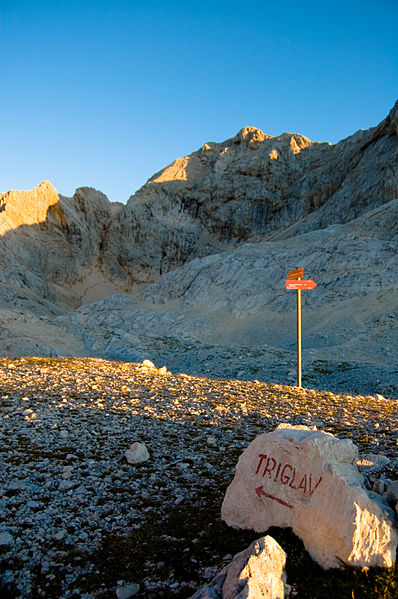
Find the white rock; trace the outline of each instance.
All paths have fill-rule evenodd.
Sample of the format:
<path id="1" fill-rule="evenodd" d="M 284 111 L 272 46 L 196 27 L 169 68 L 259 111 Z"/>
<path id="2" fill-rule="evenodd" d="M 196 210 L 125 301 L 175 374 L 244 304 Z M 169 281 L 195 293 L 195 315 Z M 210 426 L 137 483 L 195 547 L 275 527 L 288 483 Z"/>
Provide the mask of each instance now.
<path id="1" fill-rule="evenodd" d="M 140 585 L 136 583 L 131 583 L 120 587 L 116 590 L 116 594 L 118 599 L 128 599 L 133 596 L 137 594 L 140 588 Z"/>
<path id="2" fill-rule="evenodd" d="M 150 369 L 154 369 L 157 370 L 157 369 L 153 362 L 147 359 L 146 359 L 142 362 L 142 366 Z"/>
<path id="3" fill-rule="evenodd" d="M 142 463 L 148 460 L 150 456 L 148 451 L 144 443 L 136 442 L 135 441 L 125 453 L 125 456 L 129 464 L 137 464 Z"/>
<path id="4" fill-rule="evenodd" d="M 300 426 L 280 425 L 275 431 L 261 435 L 253 441 L 240 457 L 233 482 L 228 488 L 222 506 L 222 518 L 233 527 L 265 531 L 271 526 L 291 527 L 300 538 L 313 558 L 324 568 L 341 567 L 341 562 L 358 566 L 391 566 L 394 562 L 398 536 L 392 524 L 394 513 L 380 497 L 367 491 L 356 466 L 357 449 L 349 439 L 339 440 L 330 434 Z"/>
<path id="5" fill-rule="evenodd" d="M 212 581 L 194 594 L 190 599 L 283 599 L 288 593 L 290 588 L 286 583 L 286 575 L 284 571 L 286 559 L 286 554 L 276 541 L 271 536 L 266 536 L 255 541 L 245 550 L 235 555 L 231 563 L 224 568 Z"/>
<path id="6" fill-rule="evenodd" d="M 283 599 L 287 590 L 285 586 L 286 580 L 284 569 L 286 558 L 286 554 L 276 541 L 270 535 L 257 540 L 245 551 L 235 556 L 229 567 L 223 589 L 223 597 L 242 599 L 259 599 L 265 597 L 269 599 Z"/>

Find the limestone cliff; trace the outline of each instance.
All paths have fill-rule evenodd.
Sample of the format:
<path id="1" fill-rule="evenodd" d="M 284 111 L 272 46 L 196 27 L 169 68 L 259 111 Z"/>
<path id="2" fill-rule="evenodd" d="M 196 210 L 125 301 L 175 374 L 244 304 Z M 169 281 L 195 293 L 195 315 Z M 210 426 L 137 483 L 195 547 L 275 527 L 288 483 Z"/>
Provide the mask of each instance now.
<path id="1" fill-rule="evenodd" d="M 83 304 L 90 284 L 106 289 L 102 297 L 125 289 L 112 280 L 103 275 L 101 247 L 112 217 L 122 205 L 112 204 L 102 193 L 90 188 L 79 188 L 71 199 L 58 194 L 50 182 L 46 181 L 31 191 L 11 191 L 0 196 L 0 232 L 0 260 L 1 304 L 44 312 L 57 312 Z M 99 299 L 97 293 L 92 299 Z"/>

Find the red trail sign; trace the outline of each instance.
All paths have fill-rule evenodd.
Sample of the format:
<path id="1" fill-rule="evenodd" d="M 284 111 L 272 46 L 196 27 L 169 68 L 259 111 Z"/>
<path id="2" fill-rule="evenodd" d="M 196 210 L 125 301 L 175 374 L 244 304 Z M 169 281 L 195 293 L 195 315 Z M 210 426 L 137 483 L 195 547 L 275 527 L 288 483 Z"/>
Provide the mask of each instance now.
<path id="1" fill-rule="evenodd" d="M 298 268 L 294 270 L 293 270 L 288 273 L 288 279 L 292 280 L 293 279 L 298 279 L 303 277 L 303 268 Z"/>
<path id="2" fill-rule="evenodd" d="M 297 290 L 297 386 L 301 388 L 301 290 L 310 290 L 316 288 L 316 284 L 313 280 L 302 279 L 303 275 L 303 268 L 296 268 L 295 270 L 289 271 L 287 280 L 286 281 L 286 290 Z"/>
<path id="3" fill-rule="evenodd" d="M 316 283 L 311 280 L 301 279 L 299 280 L 286 280 L 286 289 L 289 290 L 300 290 L 298 289 L 309 290 L 313 289 L 316 287 Z"/>

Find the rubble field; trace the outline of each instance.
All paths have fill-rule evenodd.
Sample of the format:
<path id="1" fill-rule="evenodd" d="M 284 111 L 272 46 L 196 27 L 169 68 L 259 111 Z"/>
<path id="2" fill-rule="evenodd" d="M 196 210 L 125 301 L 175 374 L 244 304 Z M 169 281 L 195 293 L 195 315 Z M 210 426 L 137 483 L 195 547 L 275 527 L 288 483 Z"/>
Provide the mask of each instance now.
<path id="1" fill-rule="evenodd" d="M 254 532 L 233 530 L 220 520 L 221 503 L 241 452 L 258 434 L 270 431 L 282 422 L 315 426 L 340 438 L 350 437 L 362 453 L 380 455 L 380 467 L 364 475 L 366 486 L 381 493 L 398 477 L 398 431 L 397 402 L 381 396 L 355 396 L 260 382 L 202 378 L 168 372 L 166 368 L 157 369 L 149 362 L 140 364 L 87 358 L 1 358 L 0 363 L 0 453 L 0 594 L 2 598 L 97 598 L 145 597 L 188 598 L 260 534 Z M 397 569 L 353 569 L 324 571 L 312 561 L 291 530 L 270 530 L 288 554 L 287 571 L 292 596 L 301 599 L 381 597 L 398 597 Z M 145 444 L 150 456 L 144 463 L 129 464 L 124 453 L 136 441 Z"/>

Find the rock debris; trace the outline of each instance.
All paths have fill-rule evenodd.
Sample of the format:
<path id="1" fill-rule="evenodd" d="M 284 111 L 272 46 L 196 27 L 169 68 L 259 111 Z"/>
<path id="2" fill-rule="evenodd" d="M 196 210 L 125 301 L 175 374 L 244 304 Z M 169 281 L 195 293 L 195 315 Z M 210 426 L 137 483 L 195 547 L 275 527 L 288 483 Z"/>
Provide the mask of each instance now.
<path id="1" fill-rule="evenodd" d="M 0 358 L 1 454 L 0 489 L 0 592 L 11 598 L 66 597 L 87 599 L 122 596 L 133 589 L 136 597 L 188 597 L 204 584 L 211 569 L 212 575 L 231 561 L 232 551 L 245 549 L 251 541 L 225 551 L 221 536 L 232 534 L 221 524 L 219 510 L 226 488 L 232 480 L 237 459 L 249 442 L 261 433 L 273 430 L 280 422 L 316 426 L 341 438 L 350 437 L 363 455 L 384 456 L 377 471 L 366 475 L 369 488 L 375 485 L 382 492 L 398 478 L 397 443 L 397 402 L 381 396 L 351 396 L 265 383 L 201 378 L 168 372 L 148 365 L 83 358 Z M 139 464 L 129 464 L 124 453 L 135 443 L 144 444 L 150 458 Z"/>

